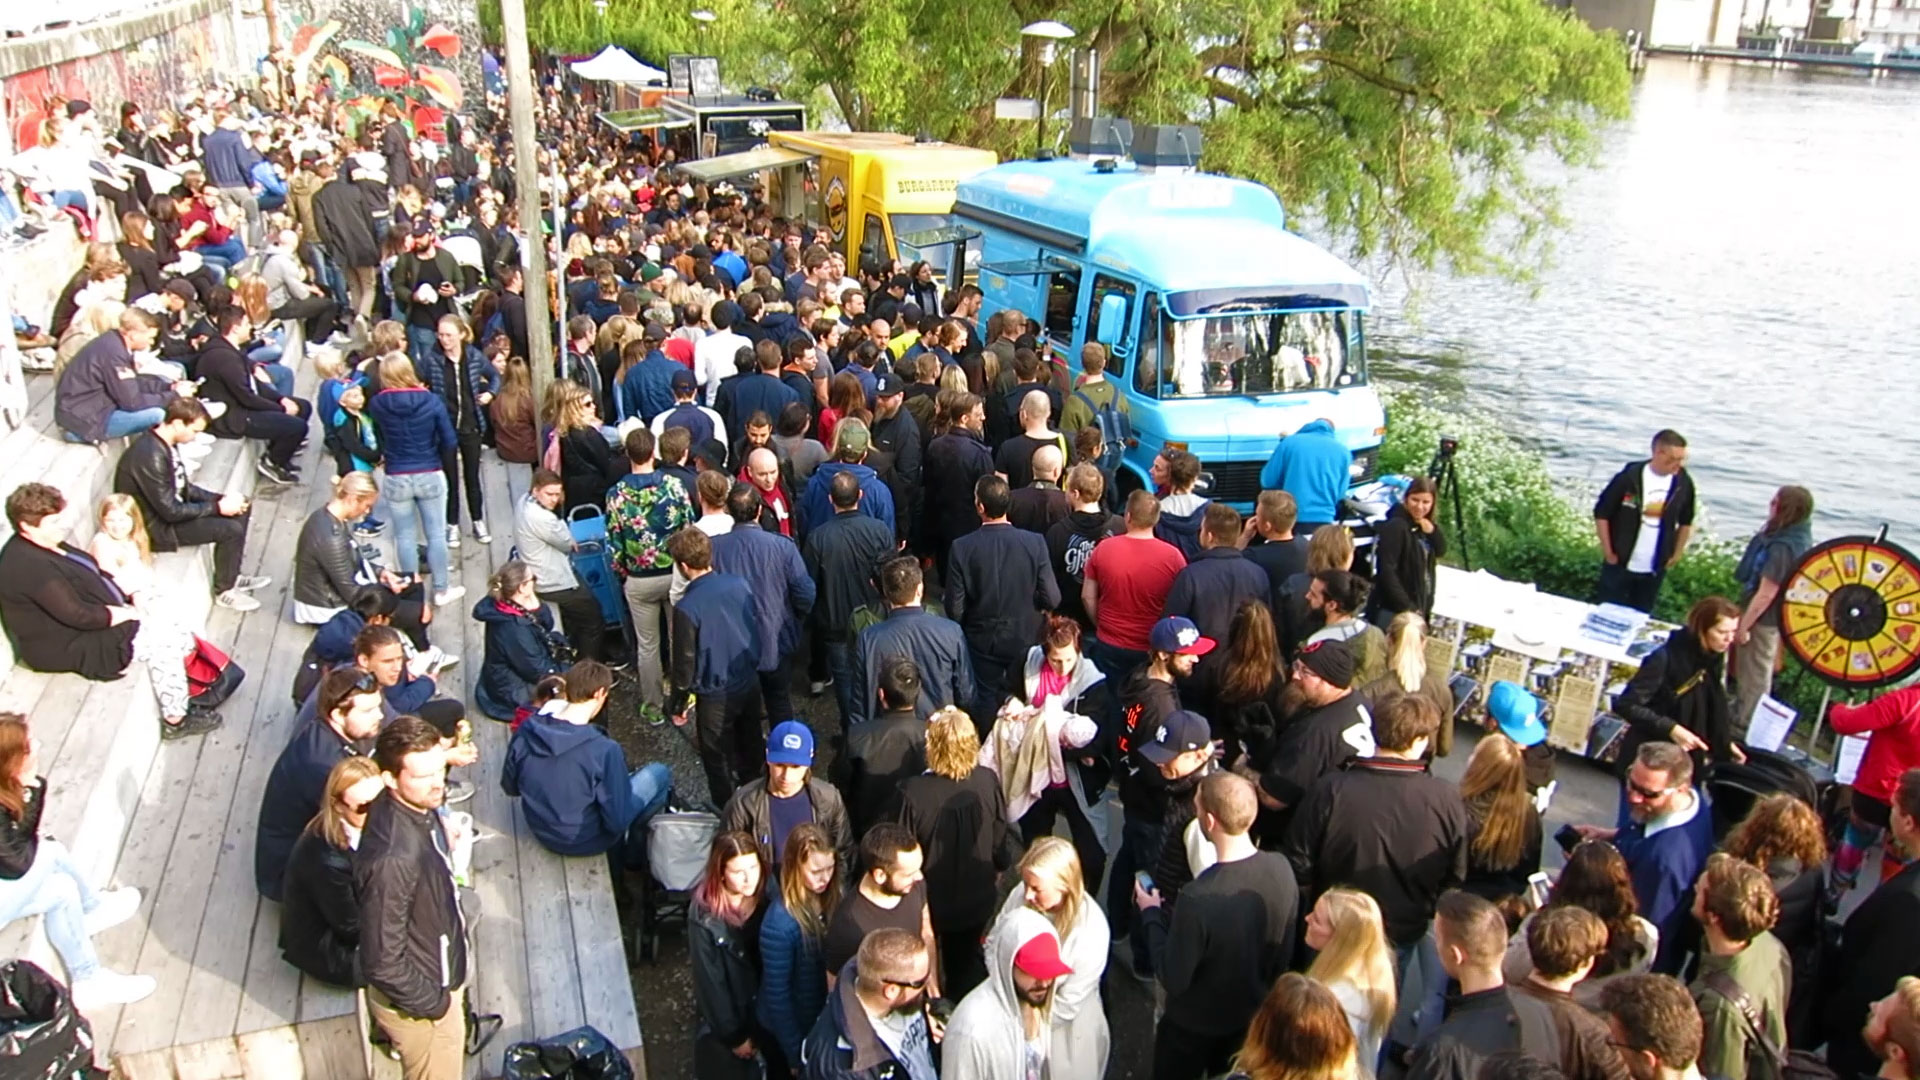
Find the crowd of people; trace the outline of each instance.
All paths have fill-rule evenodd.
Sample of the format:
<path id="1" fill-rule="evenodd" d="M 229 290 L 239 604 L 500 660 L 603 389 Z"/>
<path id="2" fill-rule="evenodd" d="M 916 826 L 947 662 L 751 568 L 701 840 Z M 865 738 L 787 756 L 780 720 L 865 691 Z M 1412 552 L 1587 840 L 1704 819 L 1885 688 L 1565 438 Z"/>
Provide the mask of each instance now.
<path id="1" fill-rule="evenodd" d="M 1339 515 L 1352 455 L 1323 421 L 1283 438 L 1249 513 L 1206 496 L 1197 457 L 1168 446 L 1140 481 L 1120 465 L 1123 395 L 1091 343 L 1070 386 L 1039 325 L 918 263 L 849 264 L 821 232 L 777 216 L 756 190 L 691 183 L 669 149 L 596 128 L 576 100 L 547 85 L 539 110 L 565 218 L 552 290 L 572 313 L 545 398 L 532 396 L 525 289 L 504 125 L 490 118 L 431 139 L 391 113 L 354 127 L 324 94 L 269 113 L 243 96 L 212 92 L 163 117 L 124 105 L 114 145 L 157 168 L 82 180 L 71 168 L 107 144 L 90 104 L 67 102 L 23 176 L 95 239 L 52 324 L 58 426 L 75 442 L 128 438 L 88 550 L 70 545 L 66 498 L 36 482 L 7 497 L 12 536 L 0 550 L 0 618 L 22 664 L 107 679 L 146 665 L 169 739 L 213 730 L 220 714 L 195 704 L 182 661 L 198 647 L 152 569 L 152 552 L 211 545 L 215 603 L 245 612 L 267 579 L 241 574 L 250 503 L 193 484 L 213 438 L 259 440 L 261 478 L 288 486 L 317 417 L 333 486 L 293 540 L 291 619 L 316 628 L 290 692 L 297 719 L 262 793 L 254 855 L 258 892 L 282 905 L 282 954 L 308 976 L 366 990 L 377 1025 L 410 1077 L 453 1077 L 499 1024 L 467 1003 L 467 925 L 458 898 L 475 832 L 458 805 L 493 767 L 545 847 L 644 874 L 645 823 L 664 808 L 710 806 L 720 821 L 689 915 L 697 1077 L 1097 1080 L 1112 1063 L 1107 990 L 1122 977 L 1155 990 L 1154 1078 L 1780 1080 L 1786 1049 L 1825 1047 L 1833 1072 L 1904 1078 L 1920 1050 L 1919 876 L 1900 857 L 1920 841 L 1920 690 L 1833 711 L 1836 730 L 1873 733 L 1836 853 L 1815 808 L 1781 793 L 1717 836 L 1702 770 L 1747 756 L 1738 734 L 1773 671 L 1781 583 L 1810 540 L 1807 492 L 1783 487 L 1741 567 L 1742 599 L 1702 599 L 1626 688 L 1619 819 L 1571 827 L 1558 881 L 1540 884 L 1553 765 L 1537 698 L 1514 684 L 1495 686 L 1459 784 L 1431 770 L 1454 746 L 1456 700 L 1425 646 L 1444 534 L 1432 480 L 1413 480 L 1362 561 Z M 0 717 L 0 918 L 42 913 L 84 1005 L 138 999 L 153 983 L 100 968 L 89 935 L 130 913 L 126 890 L 97 893 L 37 825 L 45 787 L 24 718 Z M 1602 599 L 1648 609 L 1689 539 L 1695 501 L 1683 437 L 1666 430 L 1596 503 Z M 507 560 L 469 610 L 486 642 L 470 705 L 513 729 L 503 761 L 480 763 L 467 702 L 441 692 L 432 625 L 465 596 L 453 562 L 464 532 L 491 543 L 480 464 L 490 454 L 529 470 Z M 629 763 L 604 714 L 624 671 L 646 722 L 690 728 L 702 776 Z M 584 579 L 569 519 L 585 507 L 602 516 L 621 612 Z M 1823 928 L 1876 845 L 1885 877 L 1831 943 Z M 831 697 L 837 725 L 798 720 L 800 686 Z M 308 358 L 319 388 L 296 397 L 292 361 Z"/>

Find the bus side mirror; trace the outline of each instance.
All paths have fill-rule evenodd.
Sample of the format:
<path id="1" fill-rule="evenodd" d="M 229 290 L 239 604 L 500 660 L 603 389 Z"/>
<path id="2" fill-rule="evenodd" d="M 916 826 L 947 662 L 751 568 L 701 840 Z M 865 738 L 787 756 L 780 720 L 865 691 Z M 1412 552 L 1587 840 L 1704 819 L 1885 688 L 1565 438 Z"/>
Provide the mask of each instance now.
<path id="1" fill-rule="evenodd" d="M 1119 342 L 1123 334 L 1126 311 L 1126 298 L 1118 294 L 1109 294 L 1103 297 L 1099 309 L 1096 336 L 1096 340 L 1103 345 L 1112 346 Z"/>

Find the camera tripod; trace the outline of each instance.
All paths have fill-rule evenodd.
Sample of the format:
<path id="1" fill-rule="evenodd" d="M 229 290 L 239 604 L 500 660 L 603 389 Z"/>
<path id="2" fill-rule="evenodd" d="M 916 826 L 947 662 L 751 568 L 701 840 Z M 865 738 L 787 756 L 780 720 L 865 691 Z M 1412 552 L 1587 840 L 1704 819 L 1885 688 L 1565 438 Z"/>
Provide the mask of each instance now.
<path id="1" fill-rule="evenodd" d="M 1450 504 L 1453 518 L 1453 538 L 1460 556 L 1462 568 L 1471 571 L 1471 565 L 1455 456 L 1459 443 L 1459 438 L 1443 435 L 1426 471 L 1435 484 L 1439 499 Z"/>

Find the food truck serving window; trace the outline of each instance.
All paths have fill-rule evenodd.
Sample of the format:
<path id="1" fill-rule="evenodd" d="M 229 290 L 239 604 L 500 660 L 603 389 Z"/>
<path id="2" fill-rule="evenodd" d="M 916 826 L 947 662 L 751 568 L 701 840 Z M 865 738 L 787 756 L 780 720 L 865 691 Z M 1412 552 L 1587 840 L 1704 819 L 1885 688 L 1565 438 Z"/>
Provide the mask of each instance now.
<path id="1" fill-rule="evenodd" d="M 1324 390 L 1365 384 L 1366 376 L 1359 311 L 1331 310 L 1221 312 L 1198 318 L 1162 319 L 1161 358 L 1164 364 L 1156 392 L 1161 399 L 1183 399 Z"/>

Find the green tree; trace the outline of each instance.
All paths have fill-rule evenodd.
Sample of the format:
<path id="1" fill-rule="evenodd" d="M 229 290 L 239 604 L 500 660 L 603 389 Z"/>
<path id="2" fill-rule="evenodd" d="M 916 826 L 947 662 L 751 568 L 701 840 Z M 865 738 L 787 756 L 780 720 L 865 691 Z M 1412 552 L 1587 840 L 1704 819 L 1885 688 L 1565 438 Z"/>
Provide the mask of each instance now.
<path id="1" fill-rule="evenodd" d="M 538 47 L 585 50 L 609 39 L 635 45 L 655 64 L 670 50 L 709 51 L 721 56 L 730 82 L 767 79 L 803 101 L 818 95 L 855 129 L 914 131 L 1010 153 L 1026 153 L 1033 128 L 992 119 L 994 97 L 1036 94 L 1040 66 L 1018 27 L 1044 17 L 1065 21 L 1102 55 L 1102 112 L 1143 122 L 1197 122 L 1205 132 L 1202 166 L 1267 183 L 1295 214 L 1324 225 L 1364 257 L 1382 257 L 1404 267 L 1528 278 L 1548 252 L 1563 167 L 1592 160 L 1599 125 L 1626 112 L 1629 77 L 1618 41 L 1537 0 L 1060 0 L 1002 5 L 894 0 L 721 0 L 710 6 L 721 17 L 702 39 L 679 0 L 615 0 L 596 39 L 589 0 L 533 0 L 530 15 Z M 1053 74 L 1052 107 L 1063 107 L 1064 64 Z"/>

